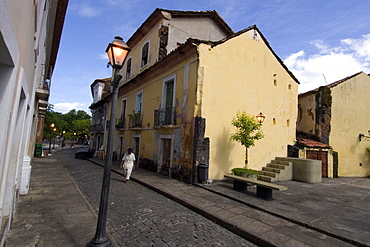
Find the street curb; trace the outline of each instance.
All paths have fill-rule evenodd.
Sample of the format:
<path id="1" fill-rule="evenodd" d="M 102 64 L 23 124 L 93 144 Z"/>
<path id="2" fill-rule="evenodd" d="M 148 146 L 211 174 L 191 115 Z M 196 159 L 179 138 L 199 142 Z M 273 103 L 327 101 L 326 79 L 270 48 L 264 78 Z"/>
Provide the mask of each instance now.
<path id="1" fill-rule="evenodd" d="M 298 221 L 282 215 L 257 206 L 235 198 L 227 195 L 223 193 L 211 190 L 201 185 L 195 184 L 192 185 L 199 187 L 215 194 L 220 195 L 229 199 L 245 205 L 263 212 L 270 214 L 274 216 L 290 222 L 304 227 L 321 233 L 340 240 L 361 247 L 369 247 L 369 245 L 350 239 L 341 236 L 324 230 L 316 227 L 309 224 Z"/>
<path id="2" fill-rule="evenodd" d="M 230 222 L 228 222 L 200 208 L 193 205 L 158 188 L 135 178 L 131 176 L 131 180 L 132 180 L 158 193 L 163 195 L 172 200 L 196 212 L 219 225 L 232 232 L 236 234 L 257 245 L 270 247 L 271 246 L 276 246 L 275 244 L 263 239 L 259 238 L 259 236 L 250 233 L 242 229 Z M 237 202 L 243 204 L 252 208 L 274 216 L 298 225 L 306 228 L 326 235 L 345 242 L 361 247 L 368 247 L 370 246 L 358 241 L 350 239 L 344 237 L 324 230 L 313 226 L 270 211 L 268 210 L 232 197 L 223 193 L 211 190 L 201 185 L 197 184 L 190 184 L 192 185 Z M 112 169 L 110 170 L 115 173 L 123 176 L 124 174 L 122 172 Z M 102 167 L 105 166 L 97 162 L 92 159 L 87 159 L 90 161 Z"/>
<path id="3" fill-rule="evenodd" d="M 243 230 L 237 226 L 229 222 L 227 222 L 218 217 L 203 210 L 195 206 L 194 206 L 187 202 L 164 191 L 146 183 L 131 176 L 131 180 L 152 190 L 174 201 L 201 215 L 215 223 L 232 232 L 257 245 L 269 247 L 276 247 L 277 245 L 262 239 L 257 236 Z M 102 167 L 105 166 L 91 159 L 87 159 L 89 161 Z M 115 173 L 123 176 L 122 172 L 112 169 L 110 170 Z"/>

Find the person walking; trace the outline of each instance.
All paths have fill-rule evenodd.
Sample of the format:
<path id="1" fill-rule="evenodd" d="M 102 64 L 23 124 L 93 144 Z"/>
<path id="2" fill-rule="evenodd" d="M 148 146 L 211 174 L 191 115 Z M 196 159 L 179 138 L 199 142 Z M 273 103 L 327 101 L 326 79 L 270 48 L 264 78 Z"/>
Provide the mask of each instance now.
<path id="1" fill-rule="evenodd" d="M 135 155 L 131 152 L 133 151 L 132 148 L 128 148 L 126 153 L 124 155 L 121 163 L 120 168 L 122 168 L 125 170 L 125 174 L 126 178 L 125 183 L 127 184 L 130 178 L 132 171 L 132 170 L 134 167 Z"/>
<path id="2" fill-rule="evenodd" d="M 65 146 L 66 145 L 64 140 L 63 139 L 61 146 L 63 152 Z"/>

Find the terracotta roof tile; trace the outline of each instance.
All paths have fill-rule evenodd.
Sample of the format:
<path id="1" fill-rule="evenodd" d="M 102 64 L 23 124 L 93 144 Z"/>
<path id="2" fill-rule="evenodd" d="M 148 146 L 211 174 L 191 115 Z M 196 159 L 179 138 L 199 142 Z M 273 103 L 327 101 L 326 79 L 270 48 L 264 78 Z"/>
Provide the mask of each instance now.
<path id="1" fill-rule="evenodd" d="M 301 138 L 297 138 L 297 144 L 299 144 L 306 147 L 317 148 L 329 148 L 331 147 L 326 144 L 316 141 L 309 139 Z"/>

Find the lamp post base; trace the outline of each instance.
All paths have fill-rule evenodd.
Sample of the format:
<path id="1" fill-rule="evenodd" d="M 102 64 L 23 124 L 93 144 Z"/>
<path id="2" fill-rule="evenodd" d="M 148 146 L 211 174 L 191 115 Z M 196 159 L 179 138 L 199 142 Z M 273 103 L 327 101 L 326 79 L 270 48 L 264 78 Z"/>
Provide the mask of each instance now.
<path id="1" fill-rule="evenodd" d="M 99 242 L 96 242 L 92 239 L 90 242 L 86 243 L 85 247 L 113 247 L 113 246 L 110 240 L 108 239 L 103 240 Z"/>

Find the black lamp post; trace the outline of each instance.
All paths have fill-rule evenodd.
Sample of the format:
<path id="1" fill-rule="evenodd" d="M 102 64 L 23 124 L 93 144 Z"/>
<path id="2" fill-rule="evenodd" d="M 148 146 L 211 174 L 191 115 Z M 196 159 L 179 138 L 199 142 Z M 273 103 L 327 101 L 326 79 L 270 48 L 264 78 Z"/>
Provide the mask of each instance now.
<path id="1" fill-rule="evenodd" d="M 57 129 L 53 126 L 55 126 L 53 122 L 52 126 L 53 125 L 52 127 L 54 127 L 53 130 L 53 145 L 52 150 L 55 150 L 55 134 Z"/>
<path id="2" fill-rule="evenodd" d="M 51 154 L 51 136 L 49 139 L 49 149 L 48 154 Z M 50 126 L 51 128 L 55 128 L 53 127 L 55 126 L 53 122 Z"/>
<path id="3" fill-rule="evenodd" d="M 88 247 L 111 247 L 112 243 L 107 236 L 106 231 L 106 224 L 108 205 L 109 191 L 111 174 L 111 170 L 113 150 L 113 141 L 115 126 L 116 113 L 118 93 L 118 84 L 122 77 L 119 72 L 123 65 L 125 59 L 130 49 L 125 43 L 121 37 L 116 36 L 113 41 L 113 42 L 109 44 L 106 50 L 109 58 L 110 63 L 113 69 L 112 84 L 113 88 L 111 110 L 109 128 L 108 132 L 108 136 L 107 153 L 105 163 L 100 202 L 99 212 L 96 232 L 94 237 L 85 245 Z"/>

